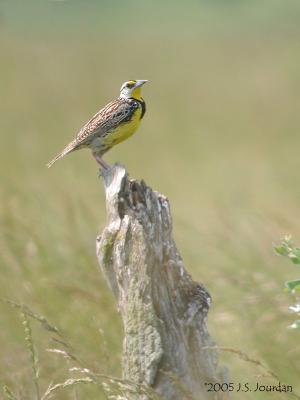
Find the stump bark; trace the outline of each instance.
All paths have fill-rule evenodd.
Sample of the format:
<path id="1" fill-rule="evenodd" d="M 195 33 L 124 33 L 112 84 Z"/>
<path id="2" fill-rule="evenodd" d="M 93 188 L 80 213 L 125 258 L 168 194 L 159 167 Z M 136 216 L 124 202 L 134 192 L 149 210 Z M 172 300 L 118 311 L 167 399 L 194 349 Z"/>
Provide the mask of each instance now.
<path id="1" fill-rule="evenodd" d="M 211 297 L 203 285 L 194 281 L 187 272 L 172 236 L 172 220 L 168 198 L 154 191 L 142 181 L 129 179 L 124 167 L 117 164 L 102 173 L 105 191 L 108 222 L 103 232 L 97 239 L 97 257 L 103 273 L 115 297 L 122 317 L 124 329 L 123 354 L 123 378 L 135 383 L 149 386 L 164 399 L 169 400 L 196 399 L 223 399 L 227 397 L 219 392 L 209 392 L 206 383 L 226 382 L 226 369 L 218 367 L 218 357 L 214 348 L 215 344 L 207 331 L 206 319 L 211 302 Z M 127 399 L 151 399 L 145 395 L 131 394 Z"/>

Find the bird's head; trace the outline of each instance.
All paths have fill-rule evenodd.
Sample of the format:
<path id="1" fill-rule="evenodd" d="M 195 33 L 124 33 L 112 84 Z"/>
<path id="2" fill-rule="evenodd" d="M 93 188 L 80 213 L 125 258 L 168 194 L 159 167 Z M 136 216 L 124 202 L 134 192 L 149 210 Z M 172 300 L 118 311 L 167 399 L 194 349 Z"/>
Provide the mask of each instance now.
<path id="1" fill-rule="evenodd" d="M 148 81 L 146 80 L 129 80 L 124 83 L 121 87 L 120 92 L 120 97 L 123 98 L 133 98 L 139 100 L 141 100 L 141 87 Z"/>

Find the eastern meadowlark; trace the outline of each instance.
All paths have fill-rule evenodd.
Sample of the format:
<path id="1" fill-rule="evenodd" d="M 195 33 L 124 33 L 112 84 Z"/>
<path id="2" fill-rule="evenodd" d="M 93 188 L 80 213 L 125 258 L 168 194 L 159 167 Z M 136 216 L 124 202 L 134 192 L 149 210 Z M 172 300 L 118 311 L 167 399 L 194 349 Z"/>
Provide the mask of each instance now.
<path id="1" fill-rule="evenodd" d="M 119 98 L 109 103 L 90 119 L 81 129 L 74 140 L 67 145 L 54 159 L 47 164 L 49 168 L 59 159 L 72 152 L 81 148 L 90 148 L 93 155 L 102 168 L 109 168 L 109 166 L 102 158 L 103 154 L 105 153 L 115 145 L 129 138 L 136 130 L 145 113 L 146 109 L 145 103 L 141 95 L 141 86 L 147 82 L 146 80 L 131 80 L 126 82 L 121 86 Z"/>

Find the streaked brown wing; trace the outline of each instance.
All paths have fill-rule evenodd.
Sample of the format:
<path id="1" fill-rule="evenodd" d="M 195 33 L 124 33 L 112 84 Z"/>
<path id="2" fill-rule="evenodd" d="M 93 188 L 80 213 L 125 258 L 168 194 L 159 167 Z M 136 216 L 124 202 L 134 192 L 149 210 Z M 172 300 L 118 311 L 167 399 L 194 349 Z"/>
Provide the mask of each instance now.
<path id="1" fill-rule="evenodd" d="M 101 136 L 112 130 L 117 126 L 124 120 L 129 119 L 134 110 L 134 108 L 128 100 L 119 98 L 113 101 L 108 104 L 96 114 L 82 127 L 76 138 L 77 143 L 76 147 L 86 143 L 87 142 L 96 135 Z"/>

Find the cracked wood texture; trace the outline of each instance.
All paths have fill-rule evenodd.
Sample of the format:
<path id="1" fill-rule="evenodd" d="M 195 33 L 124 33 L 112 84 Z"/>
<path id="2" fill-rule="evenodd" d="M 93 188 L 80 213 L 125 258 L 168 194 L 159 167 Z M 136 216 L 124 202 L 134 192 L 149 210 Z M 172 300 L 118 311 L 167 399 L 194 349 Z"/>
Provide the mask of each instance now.
<path id="1" fill-rule="evenodd" d="M 108 221 L 103 233 L 97 239 L 97 257 L 103 273 L 115 297 L 122 317 L 124 329 L 123 354 L 123 378 L 135 383 L 151 387 L 164 400 L 202 399 L 226 399 L 224 394 L 208 391 L 205 382 L 226 382 L 226 368 L 219 368 L 216 350 L 212 349 L 215 345 L 207 330 L 206 321 L 211 299 L 209 294 L 202 284 L 195 282 L 187 272 L 172 236 L 172 221 L 169 202 L 166 197 L 154 191 L 142 181 L 133 180 L 129 178 L 123 166 L 117 164 L 102 173 L 106 197 Z M 140 395 L 131 393 L 127 399 L 150 399 L 151 395 Z"/>

